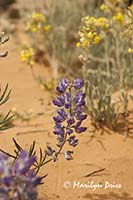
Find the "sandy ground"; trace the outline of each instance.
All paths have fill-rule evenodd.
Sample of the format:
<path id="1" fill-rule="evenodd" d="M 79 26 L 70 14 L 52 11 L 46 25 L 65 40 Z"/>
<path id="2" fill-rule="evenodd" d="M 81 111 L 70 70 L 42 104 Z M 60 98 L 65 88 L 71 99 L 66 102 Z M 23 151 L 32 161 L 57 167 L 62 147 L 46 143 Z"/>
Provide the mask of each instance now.
<path id="1" fill-rule="evenodd" d="M 70 161 L 65 161 L 62 155 L 56 163 L 50 163 L 43 167 L 40 173 L 42 175 L 48 174 L 44 181 L 44 185 L 41 185 L 39 189 L 39 196 L 41 200 L 54 200 L 58 199 L 63 200 L 75 200 L 79 199 L 84 200 L 86 199 L 91 200 L 133 200 L 133 137 L 128 137 L 124 143 L 123 139 L 124 139 L 123 135 L 116 133 L 109 133 L 105 131 L 102 135 L 97 131 L 94 137 L 90 137 L 94 134 L 89 119 L 86 122 L 88 129 L 85 133 L 79 136 L 80 144 L 74 149 L 74 159 Z M 54 114 L 54 109 L 51 103 L 50 94 L 46 91 L 41 91 L 32 77 L 29 69 L 25 64 L 21 63 L 19 55 L 16 51 L 10 50 L 12 46 L 13 40 L 11 39 L 6 47 L 9 51 L 8 57 L 0 60 L 0 83 L 3 88 L 8 81 L 9 86 L 12 90 L 11 98 L 1 109 L 2 112 L 7 112 L 9 108 L 15 107 L 20 111 L 25 111 L 31 109 L 35 112 L 44 112 L 44 115 L 37 118 L 27 123 L 26 122 L 16 121 L 15 124 L 16 126 L 9 130 L 0 133 L 0 147 L 8 152 L 13 151 L 13 146 L 12 137 L 14 137 L 26 150 L 33 140 L 36 141 L 37 148 L 41 147 L 45 149 L 46 143 L 54 144 L 56 139 L 55 135 L 52 133 L 54 124 L 52 118 Z M 36 66 L 36 71 L 46 78 L 50 77 L 50 72 L 48 68 L 41 66 Z M 91 176 L 86 176 L 94 171 L 98 170 L 104 168 L 106 169 Z M 104 188 L 107 182 L 119 188 Z M 98 183 L 102 185 L 101 188 L 91 188 L 91 184 L 98 187 Z M 26 131 L 39 131 L 35 133 L 28 132 L 21 134 Z M 82 187 L 82 184 L 87 184 L 89 188 Z M 43 100 L 43 105 L 39 102 L 41 97 Z M 130 110 L 132 110 L 133 106 L 131 103 Z"/>

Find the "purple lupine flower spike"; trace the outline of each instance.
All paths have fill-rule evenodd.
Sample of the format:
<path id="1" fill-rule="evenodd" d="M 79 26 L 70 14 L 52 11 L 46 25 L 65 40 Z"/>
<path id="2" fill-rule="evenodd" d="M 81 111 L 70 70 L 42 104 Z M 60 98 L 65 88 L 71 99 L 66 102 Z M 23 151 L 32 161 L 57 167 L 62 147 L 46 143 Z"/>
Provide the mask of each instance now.
<path id="1" fill-rule="evenodd" d="M 66 139 L 66 137 L 70 137 L 67 140 L 69 145 L 75 147 L 78 143 L 78 138 L 77 140 L 73 132 L 80 133 L 85 132 L 87 128 L 81 126 L 82 121 L 86 119 L 87 115 L 83 113 L 83 107 L 85 104 L 85 93 L 83 93 L 81 89 L 84 85 L 84 81 L 78 78 L 77 78 L 71 83 L 69 83 L 67 79 L 64 78 L 60 80 L 58 84 L 57 91 L 61 93 L 60 97 L 58 96 L 57 95 L 57 99 L 53 101 L 54 105 L 55 105 L 62 108 L 61 109 L 57 109 L 57 115 L 53 118 L 55 122 L 54 132 L 58 137 L 58 146 L 60 147 L 62 144 Z M 71 153 L 69 156 L 68 156 L 68 152 L 64 154 L 66 157 L 72 157 Z M 74 89 L 76 90 L 74 93 Z"/>
<path id="2" fill-rule="evenodd" d="M 37 200 L 38 193 L 37 192 L 37 186 L 41 183 L 42 179 L 42 177 L 37 177 L 35 171 L 30 169 L 35 160 L 35 156 L 29 156 L 28 152 L 24 151 L 22 151 L 17 159 L 13 164 L 11 163 L 10 162 L 8 157 L 2 154 L 0 154 L 0 175 L 1 173 L 0 180 L 0 200 L 8 200 L 12 199 L 17 200 L 21 198 L 21 199 L 30 200 Z"/>

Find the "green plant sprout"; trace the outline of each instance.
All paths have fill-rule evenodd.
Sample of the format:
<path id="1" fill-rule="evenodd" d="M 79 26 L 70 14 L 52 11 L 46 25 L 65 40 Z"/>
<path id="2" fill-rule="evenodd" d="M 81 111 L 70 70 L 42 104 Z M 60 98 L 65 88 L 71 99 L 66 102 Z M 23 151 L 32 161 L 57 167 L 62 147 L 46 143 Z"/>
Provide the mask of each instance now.
<path id="1" fill-rule="evenodd" d="M 10 115 L 11 112 L 9 111 L 4 117 L 3 114 L 0 114 L 0 131 L 3 131 L 13 126 L 11 122 L 11 121 L 13 117 L 14 116 Z M 8 90 L 8 84 L 7 84 L 2 92 L 1 85 L 0 87 L 0 106 L 6 103 L 10 97 L 11 90 Z M 9 40 L 9 37 L 5 36 L 5 34 L 6 33 L 2 32 L 0 34 L 0 46 L 5 43 Z M 0 53 L 0 57 L 2 58 L 7 56 L 8 52 L 6 51 L 1 51 Z"/>

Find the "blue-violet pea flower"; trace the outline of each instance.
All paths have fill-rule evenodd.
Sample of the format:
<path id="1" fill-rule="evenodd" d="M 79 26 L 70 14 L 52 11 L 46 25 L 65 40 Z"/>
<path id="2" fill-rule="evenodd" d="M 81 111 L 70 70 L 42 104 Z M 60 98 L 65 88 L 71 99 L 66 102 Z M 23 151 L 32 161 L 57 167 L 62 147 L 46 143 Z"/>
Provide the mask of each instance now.
<path id="1" fill-rule="evenodd" d="M 63 96 L 64 96 L 65 103 L 64 107 L 67 109 L 69 109 L 71 106 L 71 98 L 69 92 L 64 92 Z"/>
<path id="2" fill-rule="evenodd" d="M 29 158 L 29 154 L 25 151 L 22 151 L 19 156 L 19 158 L 14 164 L 14 168 L 16 172 L 17 175 L 22 175 L 26 173 L 34 162 L 35 162 L 35 158 L 34 156 L 30 156 Z"/>
<path id="3" fill-rule="evenodd" d="M 62 124 L 58 123 L 56 123 L 55 126 L 54 130 L 54 134 L 56 134 L 60 136 L 64 137 L 65 129 L 64 131 L 64 126 Z"/>
<path id="4" fill-rule="evenodd" d="M 88 129 L 86 127 L 82 127 L 80 126 L 82 122 L 83 121 L 78 121 L 76 125 L 75 126 L 75 130 L 77 133 L 81 133 L 86 131 Z"/>
<path id="5" fill-rule="evenodd" d="M 59 82 L 57 88 L 56 88 L 58 92 L 63 93 L 64 93 L 66 89 L 68 86 L 68 80 L 66 78 L 62 78 Z"/>
<path id="6" fill-rule="evenodd" d="M 53 118 L 56 123 L 61 123 L 66 119 L 67 115 L 64 109 L 60 109 L 57 111 L 58 115 L 54 117 Z"/>
<path id="7" fill-rule="evenodd" d="M 45 151 L 48 156 L 52 156 L 55 151 L 56 150 L 53 150 L 51 146 L 47 145 L 47 149 Z"/>
<path id="8" fill-rule="evenodd" d="M 66 128 L 66 134 L 70 135 L 71 134 L 73 133 L 73 129 L 69 128 Z"/>
<path id="9" fill-rule="evenodd" d="M 68 140 L 69 144 L 70 145 L 74 147 L 78 144 L 78 138 L 77 140 L 75 135 L 72 136 L 70 136 Z"/>
<path id="10" fill-rule="evenodd" d="M 86 119 L 87 117 L 87 115 L 85 114 L 78 114 L 77 112 L 76 117 L 76 119 L 82 121 Z"/>
<path id="11" fill-rule="evenodd" d="M 74 103 L 75 101 L 76 106 L 84 106 L 85 104 L 85 93 L 81 92 L 83 91 L 78 91 L 75 96 L 74 99 Z"/>
<path id="12" fill-rule="evenodd" d="M 53 104 L 56 106 L 61 107 L 64 105 L 65 101 L 64 97 L 63 96 L 59 96 L 59 94 L 55 100 L 53 100 Z"/>
<path id="13" fill-rule="evenodd" d="M 64 158 L 67 160 L 72 160 L 73 158 L 72 157 L 73 151 L 69 151 L 69 150 L 65 152 L 64 153 Z"/>
<path id="14" fill-rule="evenodd" d="M 75 89 L 81 89 L 83 87 L 84 83 L 84 81 L 78 78 L 76 78 L 75 80 L 74 78 L 73 85 Z"/>
<path id="15" fill-rule="evenodd" d="M 68 115 L 67 122 L 68 126 L 74 124 L 75 122 L 74 116 L 72 115 Z"/>

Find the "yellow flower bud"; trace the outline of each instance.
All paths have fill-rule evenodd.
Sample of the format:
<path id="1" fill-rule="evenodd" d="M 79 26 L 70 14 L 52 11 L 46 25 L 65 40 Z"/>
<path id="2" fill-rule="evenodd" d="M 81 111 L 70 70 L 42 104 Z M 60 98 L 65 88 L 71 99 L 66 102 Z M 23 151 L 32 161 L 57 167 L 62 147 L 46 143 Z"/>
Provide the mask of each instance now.
<path id="1" fill-rule="evenodd" d="M 33 26 L 32 28 L 31 26 L 31 31 L 33 32 L 37 32 L 37 27 Z"/>
<path id="2" fill-rule="evenodd" d="M 94 44 L 99 44 L 101 40 L 100 36 L 95 36 L 94 41 L 93 39 Z"/>
<path id="3" fill-rule="evenodd" d="M 89 23 L 92 24 L 96 23 L 95 22 L 95 18 L 94 17 L 90 17 L 89 19 Z"/>
<path id="4" fill-rule="evenodd" d="M 116 16 L 113 16 L 113 20 L 120 22 L 120 23 L 123 22 L 124 18 L 123 14 L 120 12 L 118 12 Z"/>
<path id="5" fill-rule="evenodd" d="M 88 33 L 88 38 L 91 39 L 95 38 L 94 37 L 94 34 L 91 32 Z"/>
<path id="6" fill-rule="evenodd" d="M 47 88 L 49 89 L 47 90 L 52 90 L 54 86 L 52 83 L 48 83 Z"/>
<path id="7" fill-rule="evenodd" d="M 44 25 L 44 31 L 46 32 L 50 30 L 51 26 L 50 25 L 46 25 L 45 27 Z"/>
<path id="8" fill-rule="evenodd" d="M 42 84 L 40 84 L 40 89 L 44 91 L 45 90 L 45 86 Z"/>
<path id="9" fill-rule="evenodd" d="M 100 7 L 100 10 L 103 10 L 101 11 L 105 10 L 105 5 L 103 3 Z"/>
<path id="10" fill-rule="evenodd" d="M 133 49 L 131 48 L 129 48 L 128 51 L 128 53 L 133 53 Z"/>
<path id="11" fill-rule="evenodd" d="M 83 47 L 88 47 L 89 45 L 89 41 L 88 40 L 84 40 L 83 45 Z"/>
<path id="12" fill-rule="evenodd" d="M 76 45 L 79 49 L 81 46 L 80 41 L 79 43 L 78 41 Z"/>

